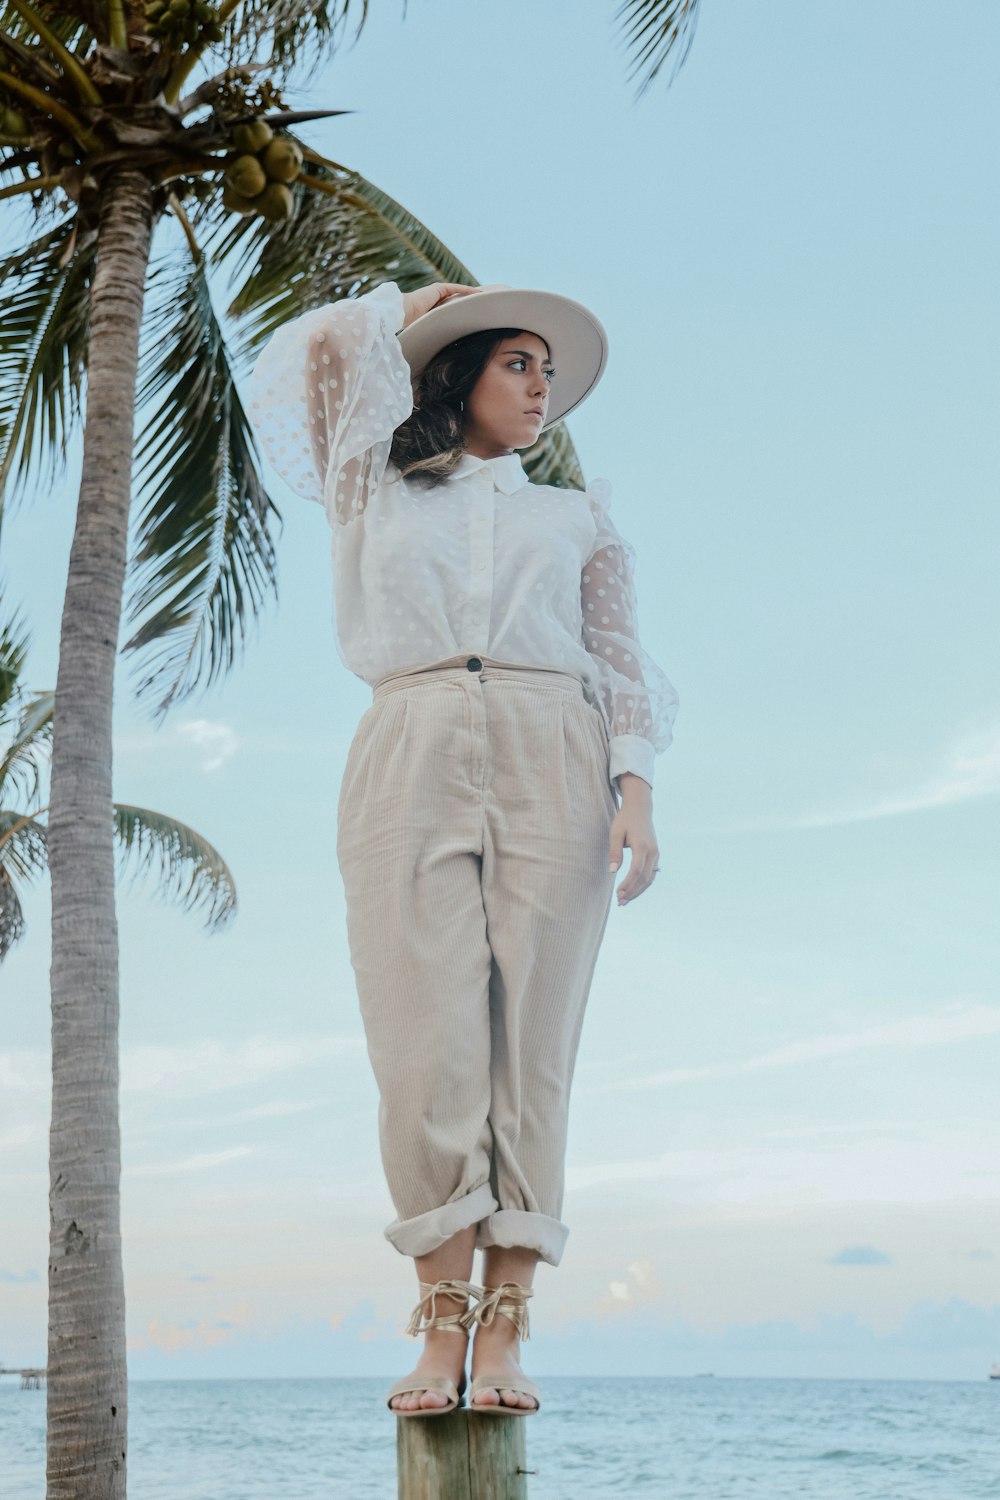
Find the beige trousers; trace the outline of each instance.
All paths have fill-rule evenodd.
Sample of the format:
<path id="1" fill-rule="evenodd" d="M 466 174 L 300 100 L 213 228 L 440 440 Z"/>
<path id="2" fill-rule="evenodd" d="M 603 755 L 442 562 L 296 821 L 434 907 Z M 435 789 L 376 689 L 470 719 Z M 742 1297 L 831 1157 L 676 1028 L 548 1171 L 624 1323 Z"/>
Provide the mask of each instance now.
<path id="1" fill-rule="evenodd" d="M 372 1065 L 380 1094 L 379 1131 L 382 1160 L 397 1217 L 384 1234 L 403 1255 L 422 1256 L 474 1223 L 479 1246 L 527 1247 L 553 1266 L 560 1260 L 568 1232 L 561 1220 L 569 1092 L 587 996 L 610 909 L 615 875 L 608 870 L 609 832 L 619 801 L 609 774 L 609 739 L 602 714 L 586 700 L 578 677 L 562 671 L 463 656 L 379 680 L 349 749 L 339 796 L 337 854 L 345 889 L 349 946 Z"/>

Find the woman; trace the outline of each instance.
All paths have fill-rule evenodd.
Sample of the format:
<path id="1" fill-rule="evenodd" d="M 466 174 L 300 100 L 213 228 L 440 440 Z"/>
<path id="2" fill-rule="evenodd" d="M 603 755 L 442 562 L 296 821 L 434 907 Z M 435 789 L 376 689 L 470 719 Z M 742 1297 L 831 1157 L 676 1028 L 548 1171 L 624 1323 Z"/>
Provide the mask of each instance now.
<path id="1" fill-rule="evenodd" d="M 269 458 L 297 493 L 323 504 L 331 527 L 338 651 L 344 664 L 374 688 L 348 753 L 339 797 L 337 853 L 345 888 L 349 945 L 379 1099 L 380 1148 L 397 1218 L 384 1232 L 396 1249 L 414 1259 L 421 1296 L 406 1331 L 426 1334 L 421 1359 L 386 1398 L 398 1417 L 441 1415 L 462 1403 L 468 1335 L 474 1329 L 470 1406 L 492 1414 L 526 1415 L 540 1407 L 539 1389 L 520 1370 L 519 1352 L 536 1263 L 558 1265 L 568 1231 L 560 1219 L 568 1098 L 583 1013 L 625 845 L 632 863 L 617 892 L 620 906 L 649 888 L 658 853 L 651 815 L 653 759 L 670 741 L 677 695 L 637 639 L 633 551 L 608 518 L 608 486 L 598 480 L 583 492 L 528 483 L 518 455 L 593 390 L 606 361 L 605 331 L 585 307 L 548 293 L 434 283 L 404 294 L 391 282 L 359 297 L 324 306 L 277 330 L 254 371 L 251 412 Z M 483 1285 L 470 1282 L 475 1247 L 483 1251 Z"/>

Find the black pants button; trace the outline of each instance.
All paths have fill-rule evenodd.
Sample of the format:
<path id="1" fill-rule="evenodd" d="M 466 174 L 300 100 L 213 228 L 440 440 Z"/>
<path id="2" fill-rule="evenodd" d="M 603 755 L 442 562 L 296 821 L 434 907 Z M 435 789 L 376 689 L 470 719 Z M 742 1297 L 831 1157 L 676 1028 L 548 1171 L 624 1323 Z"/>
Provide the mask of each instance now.
<path id="1" fill-rule="evenodd" d="M 469 658 L 466 664 L 469 671 L 481 671 L 483 664 L 480 658 L 474 656 Z"/>

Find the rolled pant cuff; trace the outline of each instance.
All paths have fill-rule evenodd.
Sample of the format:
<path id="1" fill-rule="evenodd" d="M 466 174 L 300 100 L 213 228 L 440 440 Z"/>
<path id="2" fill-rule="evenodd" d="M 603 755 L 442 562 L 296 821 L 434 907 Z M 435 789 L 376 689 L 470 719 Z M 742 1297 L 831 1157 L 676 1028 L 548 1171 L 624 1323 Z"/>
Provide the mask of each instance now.
<path id="1" fill-rule="evenodd" d="M 402 1254 L 413 1257 L 420 1256 L 433 1252 L 455 1234 L 489 1216 L 498 1206 L 488 1183 L 484 1183 L 465 1196 L 407 1220 L 396 1220 L 384 1230 L 385 1237 Z"/>
<path id="2" fill-rule="evenodd" d="M 492 1247 L 505 1248 L 522 1248 L 536 1251 L 544 1262 L 554 1266 L 559 1265 L 569 1232 L 568 1227 L 559 1220 L 541 1213 L 516 1210 L 498 1210 L 481 1219 L 477 1233 L 477 1247 L 483 1249 Z"/>

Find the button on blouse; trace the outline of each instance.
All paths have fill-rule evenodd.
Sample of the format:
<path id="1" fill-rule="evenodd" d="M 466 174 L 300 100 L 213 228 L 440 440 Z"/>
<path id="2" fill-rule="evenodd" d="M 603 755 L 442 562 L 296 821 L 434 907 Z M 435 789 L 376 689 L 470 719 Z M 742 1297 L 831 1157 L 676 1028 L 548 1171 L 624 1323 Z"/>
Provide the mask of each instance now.
<path id="1" fill-rule="evenodd" d="M 277 329 L 252 373 L 249 413 L 270 463 L 297 494 L 323 505 L 332 531 L 335 641 L 343 665 L 371 686 L 386 675 L 465 653 L 575 672 L 608 727 L 612 779 L 629 770 L 653 784 L 654 756 L 670 744 L 678 697 L 667 676 L 638 641 L 634 548 L 617 530 L 609 515 L 610 486 L 596 479 L 583 491 L 529 483 L 517 453 L 485 460 L 466 453 L 454 474 L 435 487 L 402 477 L 388 458 L 393 434 L 412 412 L 411 376 L 396 335 L 405 322 L 402 294 L 394 282 L 362 295 L 320 307 Z"/>

